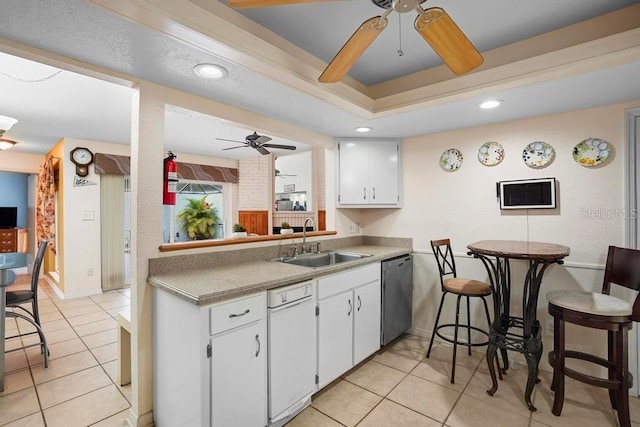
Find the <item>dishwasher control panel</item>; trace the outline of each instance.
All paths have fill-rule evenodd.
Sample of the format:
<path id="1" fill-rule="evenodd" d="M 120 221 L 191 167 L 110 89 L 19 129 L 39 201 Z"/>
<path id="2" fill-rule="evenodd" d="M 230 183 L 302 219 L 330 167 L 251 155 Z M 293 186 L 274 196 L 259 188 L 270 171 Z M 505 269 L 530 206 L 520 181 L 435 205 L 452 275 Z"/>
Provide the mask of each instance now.
<path id="1" fill-rule="evenodd" d="M 268 291 L 268 302 L 267 304 L 269 308 L 274 308 L 311 296 L 313 292 L 312 289 L 312 280 L 307 282 L 299 283 L 292 285 L 279 288 Z"/>

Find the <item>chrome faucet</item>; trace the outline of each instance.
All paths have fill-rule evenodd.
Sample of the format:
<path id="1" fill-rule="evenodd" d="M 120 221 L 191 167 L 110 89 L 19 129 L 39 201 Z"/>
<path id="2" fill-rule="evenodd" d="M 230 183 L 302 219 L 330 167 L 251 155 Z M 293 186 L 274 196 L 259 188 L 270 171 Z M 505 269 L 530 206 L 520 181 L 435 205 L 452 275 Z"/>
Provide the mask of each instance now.
<path id="1" fill-rule="evenodd" d="M 306 245 L 306 236 L 307 222 L 310 221 L 313 225 L 315 231 L 316 227 L 316 224 L 313 218 L 309 217 L 307 217 L 304 222 L 303 227 L 303 235 L 302 250 L 303 254 L 307 250 Z"/>

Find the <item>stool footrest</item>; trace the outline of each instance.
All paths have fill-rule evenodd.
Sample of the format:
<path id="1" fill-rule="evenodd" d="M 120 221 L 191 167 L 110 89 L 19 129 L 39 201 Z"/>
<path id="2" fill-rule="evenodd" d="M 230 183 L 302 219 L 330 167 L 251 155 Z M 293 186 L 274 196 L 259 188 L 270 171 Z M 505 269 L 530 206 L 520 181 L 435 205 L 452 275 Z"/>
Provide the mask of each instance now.
<path id="1" fill-rule="evenodd" d="M 617 380 L 613 380 L 592 376 L 569 368 L 565 366 L 563 372 L 563 374 L 569 377 L 593 386 L 615 390 L 621 387 L 621 381 Z M 602 366 L 606 368 L 615 368 L 614 364 L 606 359 L 591 354 L 574 351 L 565 351 L 565 359 L 569 358 L 574 359 L 582 360 Z M 548 357 L 549 364 L 555 369 L 556 356 L 554 351 L 550 351 Z M 627 380 L 628 388 L 631 388 L 633 384 L 633 375 L 629 372 L 627 372 Z"/>
<path id="2" fill-rule="evenodd" d="M 454 344 L 465 346 L 473 346 L 471 347 L 480 346 L 484 346 L 488 345 L 488 332 L 484 330 L 474 326 L 469 326 L 461 324 L 458 325 L 458 328 L 466 329 L 469 328 L 475 331 L 483 334 L 487 337 L 486 341 L 475 343 L 469 343 L 460 339 L 460 335 L 457 342 L 450 338 L 441 334 L 440 329 L 448 327 L 456 328 L 456 324 L 443 324 L 438 326 L 434 332 L 438 337 L 447 342 Z"/>

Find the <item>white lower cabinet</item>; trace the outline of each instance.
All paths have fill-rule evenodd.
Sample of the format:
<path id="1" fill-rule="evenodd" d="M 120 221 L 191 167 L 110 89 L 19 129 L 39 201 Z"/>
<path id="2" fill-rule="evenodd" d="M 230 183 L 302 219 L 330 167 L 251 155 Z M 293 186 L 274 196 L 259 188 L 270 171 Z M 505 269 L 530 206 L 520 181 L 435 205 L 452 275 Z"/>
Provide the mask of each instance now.
<path id="1" fill-rule="evenodd" d="M 355 310 L 353 340 L 353 365 L 356 365 L 379 349 L 381 341 L 380 337 L 381 329 L 381 291 L 380 280 L 377 280 L 354 290 L 355 300 Z"/>
<path id="2" fill-rule="evenodd" d="M 236 426 L 261 427 L 267 426 L 267 372 L 266 293 L 263 292 L 213 305 L 201 307 L 154 287 L 153 300 L 153 331 L 154 425 L 161 427 L 185 426 L 220 427 Z"/>
<path id="3" fill-rule="evenodd" d="M 353 319 L 353 293 L 349 291 L 318 301 L 319 312 L 318 319 L 318 366 L 319 386 L 322 387 L 352 367 Z"/>
<path id="4" fill-rule="evenodd" d="M 202 427 L 265 427 L 268 423 L 267 354 L 267 310 L 266 291 L 208 306 L 198 306 L 157 288 L 153 288 L 153 402 L 154 424 L 159 427 L 187 426 Z M 318 389 L 323 387 L 375 352 L 380 348 L 380 263 L 375 263 L 317 279 L 317 357 Z M 312 351 L 311 360 L 304 360 L 312 372 L 316 362 Z M 306 330 L 315 331 L 315 324 L 311 321 Z M 313 315 L 313 303 L 309 302 L 309 316 Z"/>
<path id="5" fill-rule="evenodd" d="M 318 365 L 319 387 L 324 387 L 380 348 L 380 263 L 354 269 L 318 280 Z"/>
<path id="6" fill-rule="evenodd" d="M 267 400 L 266 390 L 267 376 L 265 367 L 267 346 L 265 322 L 261 320 L 212 337 L 211 342 L 211 382 L 212 426 L 266 426 Z"/>

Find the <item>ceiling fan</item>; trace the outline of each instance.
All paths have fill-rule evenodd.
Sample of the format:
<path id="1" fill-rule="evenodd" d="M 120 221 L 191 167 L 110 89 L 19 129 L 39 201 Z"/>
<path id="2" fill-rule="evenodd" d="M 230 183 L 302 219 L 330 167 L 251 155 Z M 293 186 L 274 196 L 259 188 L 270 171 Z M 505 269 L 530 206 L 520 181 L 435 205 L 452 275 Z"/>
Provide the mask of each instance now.
<path id="1" fill-rule="evenodd" d="M 296 177 L 298 176 L 294 174 L 283 174 L 277 169 L 275 169 L 275 177 L 278 178 Z"/>
<path id="2" fill-rule="evenodd" d="M 318 79 L 320 83 L 331 83 L 340 81 L 347 73 L 359 58 L 388 25 L 387 17 L 391 12 L 406 13 L 415 10 L 418 15 L 414 24 L 415 29 L 440 57 L 453 73 L 458 75 L 466 73 L 476 68 L 483 63 L 484 59 L 448 14 L 442 8 L 436 7 L 424 9 L 421 5 L 427 0 L 370 0 L 376 5 L 387 10 L 380 16 L 373 17 L 363 22 L 358 28 L 325 69 Z M 246 8 L 267 7 L 281 5 L 331 1 L 329 0 L 228 0 L 228 4 L 234 8 Z"/>
<path id="3" fill-rule="evenodd" d="M 4 150 L 13 147 L 16 143 L 16 141 L 4 138 L 3 137 L 5 130 L 1 129 L 0 130 L 0 150 Z"/>
<path id="4" fill-rule="evenodd" d="M 271 154 L 266 148 L 270 148 L 290 150 L 296 150 L 295 146 L 288 145 L 274 144 L 267 144 L 272 138 L 262 135 L 258 135 L 256 131 L 253 134 L 246 136 L 245 141 L 240 141 L 228 139 L 220 138 L 216 138 L 216 140 L 226 141 L 239 143 L 245 145 L 235 146 L 237 147 L 222 148 L 223 151 L 235 149 L 240 148 L 244 148 L 248 147 L 256 149 L 260 153 L 264 155 Z"/>

